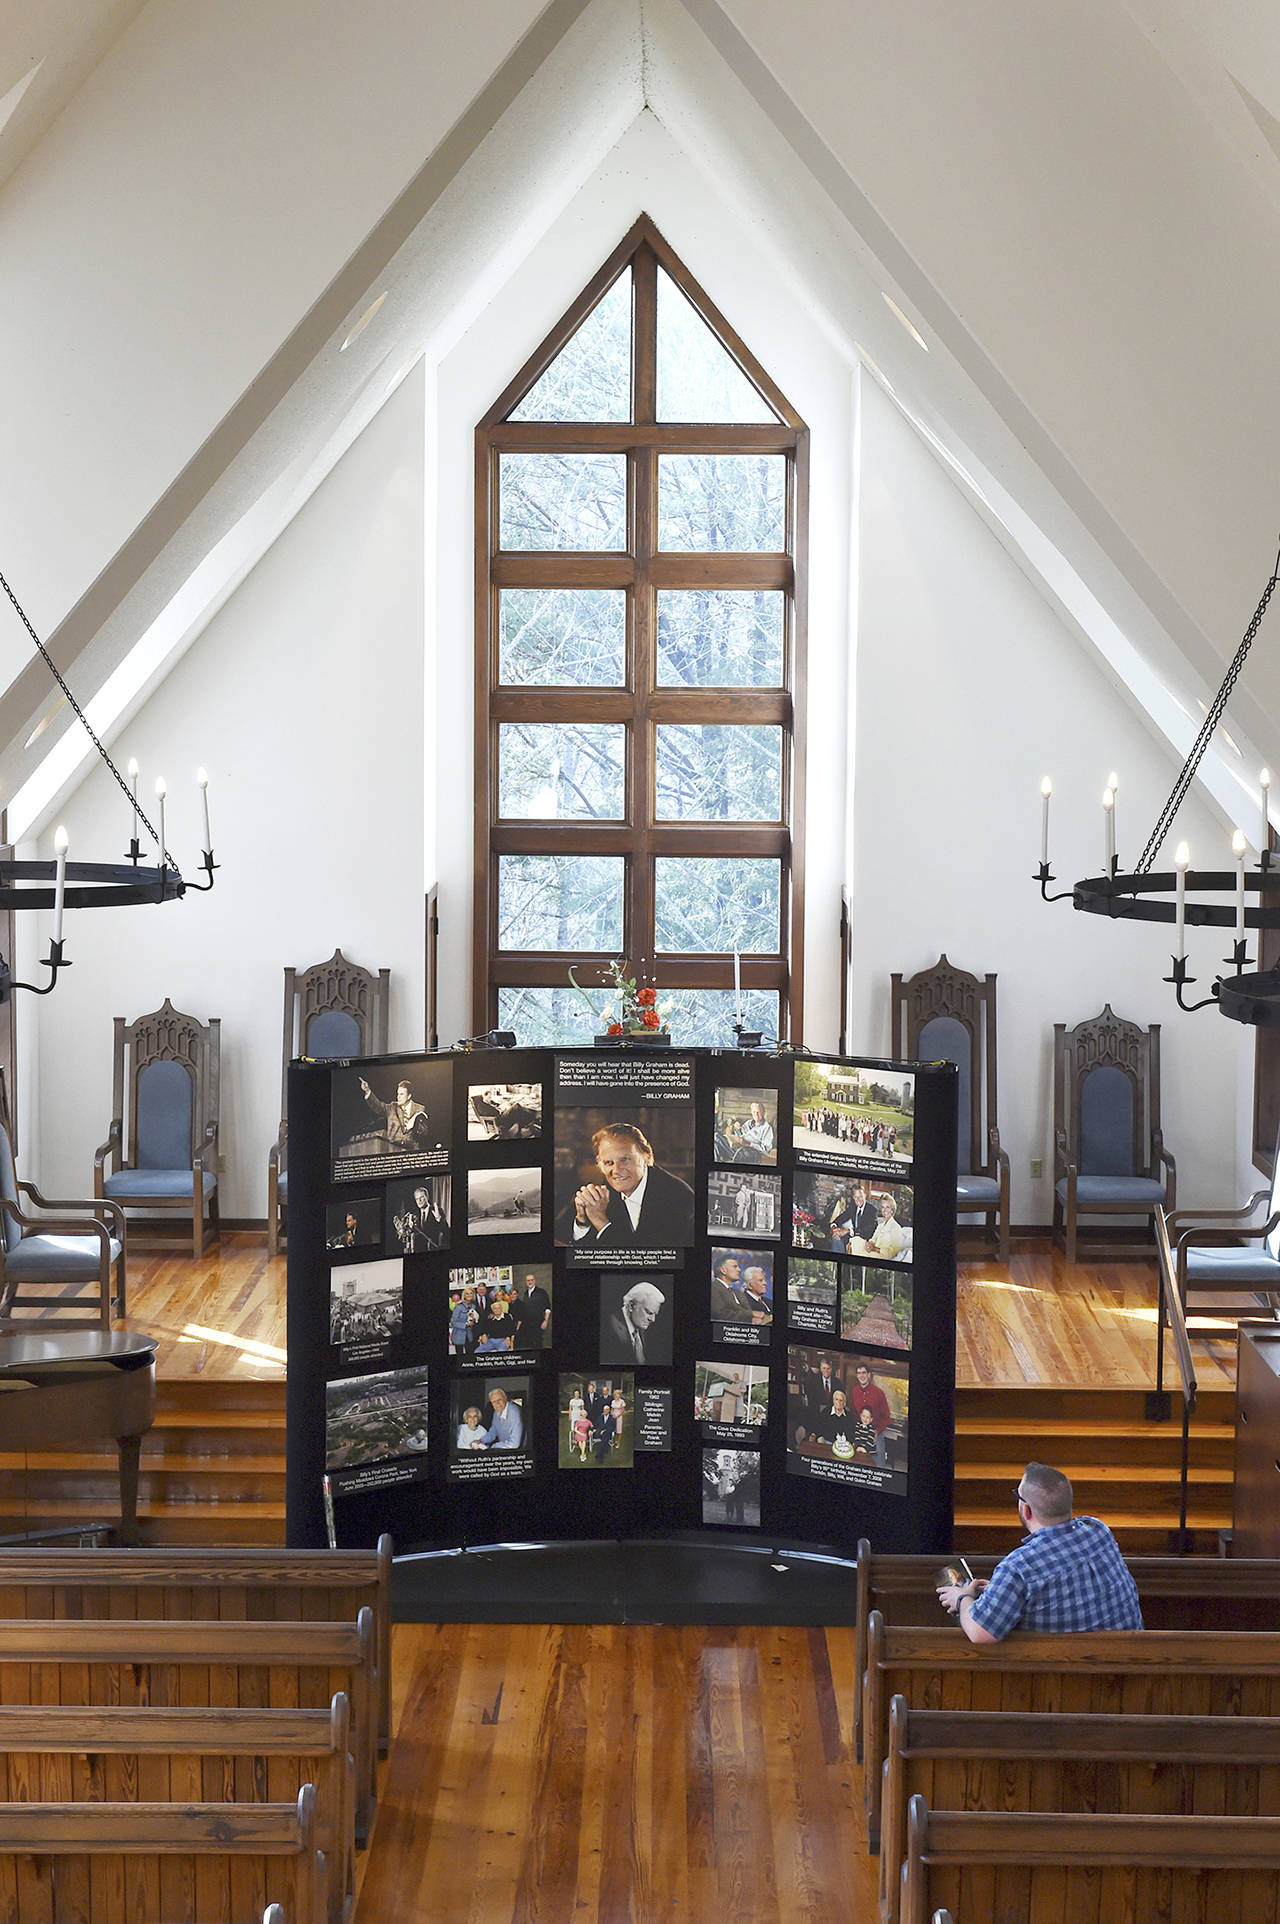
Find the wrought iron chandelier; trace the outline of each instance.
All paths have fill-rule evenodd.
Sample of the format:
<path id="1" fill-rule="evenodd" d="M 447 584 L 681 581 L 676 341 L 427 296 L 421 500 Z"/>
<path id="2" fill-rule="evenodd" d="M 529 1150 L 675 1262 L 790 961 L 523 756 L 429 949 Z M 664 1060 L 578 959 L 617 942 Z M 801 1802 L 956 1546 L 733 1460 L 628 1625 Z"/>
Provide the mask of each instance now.
<path id="1" fill-rule="evenodd" d="M 200 861 L 206 880 L 187 882 L 164 842 L 165 783 L 161 777 L 156 784 L 158 830 L 137 802 L 137 762 L 130 762 L 130 784 L 125 781 L 36 632 L 6 578 L 0 572 L 0 586 L 98 754 L 132 807 L 132 835 L 126 859 L 119 863 L 68 861 L 67 833 L 61 827 L 56 831 L 53 861 L 0 859 L 0 911 L 52 909 L 53 923 L 49 952 L 41 965 L 49 971 L 49 979 L 41 985 L 13 980 L 8 959 L 0 954 L 0 1003 L 6 1002 L 15 988 L 42 995 L 51 992 L 62 970 L 72 965 L 64 953 L 63 910 L 162 902 L 180 899 L 189 889 L 207 891 L 213 887 L 215 869 L 209 821 L 208 776 L 202 768 L 198 773 L 205 847 Z M 139 835 L 140 826 L 155 845 L 156 863 L 144 863 Z"/>
<path id="2" fill-rule="evenodd" d="M 1122 871 L 1115 843 L 1117 777 L 1112 775 L 1104 792 L 1105 868 L 1101 875 L 1078 881 L 1071 890 L 1052 894 L 1048 845 L 1051 780 L 1042 781 L 1041 854 L 1036 878 L 1045 902 L 1069 899 L 1077 910 L 1114 919 L 1158 921 L 1174 925 L 1175 943 L 1171 973 L 1163 978 L 1174 987 L 1178 1006 L 1189 1013 L 1216 1004 L 1223 1015 L 1254 1026 L 1280 1027 L 1280 967 L 1262 970 L 1249 955 L 1247 930 L 1280 929 L 1280 868 L 1271 857 L 1268 798 L 1271 776 L 1265 768 L 1260 775 L 1260 830 L 1257 868 L 1246 867 L 1248 840 L 1238 827 L 1233 838 L 1234 869 L 1192 871 L 1187 843 L 1177 844 L 1173 870 L 1153 870 L 1152 865 L 1209 746 L 1280 579 L 1280 553 L 1271 576 L 1137 864 L 1131 872 Z M 1204 999 L 1188 1002 L 1183 992 L 1195 985 L 1184 951 L 1187 926 L 1233 929 L 1232 951 Z"/>

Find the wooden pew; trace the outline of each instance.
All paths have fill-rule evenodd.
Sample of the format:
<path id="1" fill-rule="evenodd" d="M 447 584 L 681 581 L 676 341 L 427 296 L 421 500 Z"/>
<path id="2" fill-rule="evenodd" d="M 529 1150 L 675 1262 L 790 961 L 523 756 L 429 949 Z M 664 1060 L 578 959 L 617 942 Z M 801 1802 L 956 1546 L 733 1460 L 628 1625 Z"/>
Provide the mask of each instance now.
<path id="1" fill-rule="evenodd" d="M 912 1708 L 1029 1712 L 1268 1717 L 1280 1715 L 1280 1633 L 1155 1631 L 1035 1634 L 1016 1631 L 1002 1643 L 974 1646 L 954 1624 L 935 1630 L 905 1626 L 887 1627 L 880 1612 L 872 1610 L 869 1621 L 868 1662 L 864 1691 L 864 1782 L 869 1848 L 879 1849 L 883 1765 L 887 1754 L 889 1701 L 900 1692 Z"/>
<path id="2" fill-rule="evenodd" d="M 1082 1715 L 911 1709 L 900 1694 L 891 1701 L 881 1823 L 881 1911 L 886 1924 L 896 1921 L 909 1799 L 918 1793 L 931 1810 L 1109 1811 L 1166 1815 L 1185 1813 L 1280 1817 L 1280 1719 L 1228 1716 Z"/>
<path id="3" fill-rule="evenodd" d="M 393 1549 L 391 1536 L 383 1533 L 374 1550 L 312 1551 L 269 1549 L 0 1550 L 0 1618 L 170 1618 L 345 1621 L 367 1605 L 374 1613 L 379 1749 L 385 1755 L 390 1736 L 390 1584 Z"/>
<path id="4" fill-rule="evenodd" d="M 303 1782 L 315 1785 L 316 1842 L 326 1861 L 329 1924 L 342 1924 L 354 1895 L 354 1782 L 347 1698 L 339 1691 L 328 1708 L 258 1710 L 41 1706 L 38 1710 L 0 1705 L 0 1802 L 281 1802 L 294 1800 Z"/>
<path id="5" fill-rule="evenodd" d="M 0 1806 L 0 1915 L 29 1924 L 64 1924 L 67 1919 L 91 1919 L 93 1924 L 132 1924 L 139 1918 L 164 1919 L 166 1924 L 235 1924 L 258 1913 L 274 1898 L 288 1924 L 324 1924 L 321 1857 L 315 1839 L 315 1792 L 309 1784 L 289 1804 L 39 1803 Z"/>
<path id="6" fill-rule="evenodd" d="M 30 1619 L 0 1624 L 0 1703 L 15 1705 L 117 1705 L 256 1709 L 327 1707 L 338 1690 L 348 1697 L 355 1787 L 356 1841 L 365 1841 L 376 1798 L 376 1707 L 374 1690 L 372 1613 L 366 1605 L 352 1623 L 156 1620 L 88 1621 Z"/>
<path id="7" fill-rule="evenodd" d="M 1172 1557 L 1129 1557 L 1125 1560 L 1138 1588 L 1146 1629 L 1280 1630 L 1280 1560 Z M 936 1573 L 950 1559 L 939 1555 L 875 1555 L 867 1538 L 859 1540 L 855 1574 L 856 1594 L 855 1666 L 860 1690 L 866 1669 L 866 1628 L 871 1610 L 880 1609 L 886 1623 L 935 1627 L 950 1622 L 936 1596 Z M 999 1557 L 968 1557 L 974 1577 L 990 1577 Z M 855 1753 L 860 1762 L 864 1756 L 860 1695 L 854 1710 Z"/>
<path id="8" fill-rule="evenodd" d="M 1280 1912 L 1280 1822 L 1279 1818 L 1060 1813 L 934 1812 L 916 1795 L 909 1805 L 907 1851 L 902 1880 L 901 1924 L 926 1924 L 935 1905 L 946 1905 L 961 1924 L 977 1919 L 983 1924 L 1112 1924 L 1112 1920 L 1202 1918 L 1233 1924 L 1274 1924 Z"/>

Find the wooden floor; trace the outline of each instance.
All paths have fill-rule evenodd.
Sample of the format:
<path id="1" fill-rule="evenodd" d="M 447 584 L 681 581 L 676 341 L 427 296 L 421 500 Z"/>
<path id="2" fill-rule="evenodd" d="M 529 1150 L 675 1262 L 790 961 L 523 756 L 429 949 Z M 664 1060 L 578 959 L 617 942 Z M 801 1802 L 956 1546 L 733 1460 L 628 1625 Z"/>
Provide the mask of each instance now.
<path id="1" fill-rule="evenodd" d="M 1009 1264 L 961 1260 L 957 1296 L 957 1387 L 1071 1387 L 1146 1388 L 1154 1381 L 1156 1302 L 1154 1261 L 1080 1263 L 1070 1267 L 1043 1241 L 1016 1250 Z M 285 1257 L 267 1258 L 264 1234 L 240 1232 L 224 1236 L 221 1250 L 195 1263 L 189 1257 L 131 1256 L 129 1326 L 149 1333 L 158 1340 L 157 1373 L 163 1381 L 197 1377 L 282 1380 L 286 1371 Z M 1197 1368 L 1205 1387 L 1234 1387 L 1234 1346 L 1197 1345 Z"/>
<path id="2" fill-rule="evenodd" d="M 523 1626 L 396 1626 L 393 1638 L 396 1728 L 352 1924 L 753 1924 L 869 1924 L 876 1912 L 876 1864 L 865 1852 L 861 1775 L 852 1753 L 853 1632 L 836 1630 L 527 1625 Z"/>

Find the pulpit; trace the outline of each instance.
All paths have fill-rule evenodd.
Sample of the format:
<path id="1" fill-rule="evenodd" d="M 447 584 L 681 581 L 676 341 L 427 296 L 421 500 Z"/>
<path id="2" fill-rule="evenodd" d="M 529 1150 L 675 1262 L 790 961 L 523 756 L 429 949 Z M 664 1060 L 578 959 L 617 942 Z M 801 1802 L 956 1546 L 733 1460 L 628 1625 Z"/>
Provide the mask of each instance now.
<path id="1" fill-rule="evenodd" d="M 138 1543 L 137 1504 L 141 1438 L 154 1422 L 156 1405 L 155 1342 L 150 1337 L 127 1331 L 85 1330 L 0 1336 L 0 1449 L 33 1453 L 111 1437 L 118 1445 L 121 1510 L 119 1537 L 127 1546 Z"/>

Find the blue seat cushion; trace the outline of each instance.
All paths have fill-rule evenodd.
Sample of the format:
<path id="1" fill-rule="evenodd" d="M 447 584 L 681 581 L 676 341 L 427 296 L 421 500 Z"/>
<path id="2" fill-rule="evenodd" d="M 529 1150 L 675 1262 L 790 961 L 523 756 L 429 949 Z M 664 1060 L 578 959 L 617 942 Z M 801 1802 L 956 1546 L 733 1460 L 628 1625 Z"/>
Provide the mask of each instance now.
<path id="1" fill-rule="evenodd" d="M 191 1195 L 193 1178 L 191 1169 L 125 1169 L 106 1177 L 103 1183 L 104 1194 L 119 1201 L 140 1197 L 173 1198 L 185 1197 Z M 208 1196 L 216 1185 L 216 1177 L 207 1171 L 202 1171 L 203 1195 Z"/>
<path id="2" fill-rule="evenodd" d="M 997 1178 L 971 1173 L 961 1173 L 957 1179 L 957 1205 L 971 1203 L 975 1209 L 994 1206 L 999 1202 L 1000 1184 Z"/>
<path id="3" fill-rule="evenodd" d="M 25 1282 L 96 1277 L 99 1272 L 101 1245 L 98 1237 L 46 1234 L 28 1234 L 5 1259 L 5 1274 L 9 1282 Z M 111 1262 L 119 1259 L 121 1243 L 113 1237 L 110 1242 Z"/>
<path id="4" fill-rule="evenodd" d="M 1164 1182 L 1148 1178 L 1125 1176 L 1090 1176 L 1080 1175 L 1076 1184 L 1077 1204 L 1081 1209 L 1100 1204 L 1118 1207 L 1130 1204 L 1137 1208 L 1145 1208 L 1165 1200 L 1166 1191 Z M 1064 1177 L 1056 1185 L 1056 1194 L 1065 1201 L 1068 1183 Z"/>
<path id="5" fill-rule="evenodd" d="M 1238 1285 L 1280 1290 L 1280 1262 L 1270 1257 L 1262 1247 L 1256 1244 L 1250 1246 L 1187 1246 L 1187 1279 L 1189 1284 L 1225 1288 Z"/>

